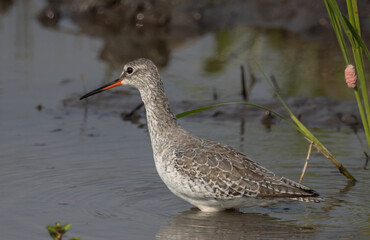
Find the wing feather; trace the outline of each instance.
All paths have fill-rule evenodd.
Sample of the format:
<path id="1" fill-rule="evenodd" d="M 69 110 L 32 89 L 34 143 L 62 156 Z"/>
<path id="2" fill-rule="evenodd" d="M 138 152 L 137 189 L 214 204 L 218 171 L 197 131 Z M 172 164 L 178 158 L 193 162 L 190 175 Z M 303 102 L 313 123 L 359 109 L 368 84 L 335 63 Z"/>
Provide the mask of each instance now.
<path id="1" fill-rule="evenodd" d="M 210 189 L 213 189 L 209 192 L 210 197 L 219 198 L 231 198 L 248 196 L 266 198 L 290 198 L 300 200 L 304 198 L 313 199 L 319 195 L 311 189 L 286 178 L 277 175 L 253 161 L 244 154 L 228 146 L 222 145 L 214 142 L 201 139 L 196 139 L 199 141 L 193 141 L 185 146 L 174 148 L 175 160 L 175 167 L 178 171 L 197 182 L 204 184 Z"/>

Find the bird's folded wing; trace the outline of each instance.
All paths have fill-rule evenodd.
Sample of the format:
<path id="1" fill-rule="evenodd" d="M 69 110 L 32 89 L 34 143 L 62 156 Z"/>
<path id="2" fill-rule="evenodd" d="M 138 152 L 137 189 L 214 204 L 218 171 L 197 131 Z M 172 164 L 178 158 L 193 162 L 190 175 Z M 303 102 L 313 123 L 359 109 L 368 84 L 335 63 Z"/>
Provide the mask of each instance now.
<path id="1" fill-rule="evenodd" d="M 284 198 L 315 197 L 319 195 L 309 188 L 283 177 L 277 175 L 251 160 L 245 155 L 230 147 L 213 142 L 202 140 L 203 144 L 196 143 L 192 146 L 187 146 L 183 148 L 179 148 L 174 152 L 175 156 L 175 167 L 178 171 L 205 186 L 209 189 L 209 197 L 222 198 L 231 198 L 247 196 L 253 197 L 276 198 Z"/>

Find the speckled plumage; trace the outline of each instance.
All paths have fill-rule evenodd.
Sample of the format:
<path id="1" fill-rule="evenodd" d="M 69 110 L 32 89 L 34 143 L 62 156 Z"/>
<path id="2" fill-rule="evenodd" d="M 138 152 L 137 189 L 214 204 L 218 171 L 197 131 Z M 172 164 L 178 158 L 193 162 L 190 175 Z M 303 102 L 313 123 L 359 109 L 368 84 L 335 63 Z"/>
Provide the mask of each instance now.
<path id="1" fill-rule="evenodd" d="M 318 194 L 309 188 L 273 173 L 250 159 L 244 154 L 228 146 L 196 137 L 181 128 L 177 123 L 176 119 L 170 110 L 168 100 L 164 92 L 162 82 L 157 69 L 153 62 L 147 59 L 139 59 L 126 64 L 120 77 L 122 84 L 135 87 L 139 90 L 146 109 L 148 127 L 152 144 L 154 159 L 157 170 L 161 178 L 167 186 L 174 194 L 196 206 L 203 211 L 220 211 L 225 209 L 246 207 L 258 204 L 263 204 L 286 199 L 298 200 L 308 202 L 319 202 Z M 128 67 L 134 69 L 130 75 L 127 71 Z"/>

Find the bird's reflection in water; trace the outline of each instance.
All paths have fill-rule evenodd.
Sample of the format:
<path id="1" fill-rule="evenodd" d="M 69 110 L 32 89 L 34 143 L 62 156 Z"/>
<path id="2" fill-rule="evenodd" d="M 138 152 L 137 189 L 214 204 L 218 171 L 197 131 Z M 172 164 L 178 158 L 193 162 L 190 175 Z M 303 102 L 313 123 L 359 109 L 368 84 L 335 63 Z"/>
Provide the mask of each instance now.
<path id="1" fill-rule="evenodd" d="M 253 213 L 243 213 L 235 210 L 213 213 L 208 213 L 202 212 L 195 208 L 182 212 L 172 218 L 167 226 L 162 227 L 157 235 L 157 239 L 213 239 L 211 240 L 220 239 L 312 239 L 317 231 L 312 228 L 297 226 L 292 222 L 285 222 L 276 218 L 271 217 L 265 214 Z"/>

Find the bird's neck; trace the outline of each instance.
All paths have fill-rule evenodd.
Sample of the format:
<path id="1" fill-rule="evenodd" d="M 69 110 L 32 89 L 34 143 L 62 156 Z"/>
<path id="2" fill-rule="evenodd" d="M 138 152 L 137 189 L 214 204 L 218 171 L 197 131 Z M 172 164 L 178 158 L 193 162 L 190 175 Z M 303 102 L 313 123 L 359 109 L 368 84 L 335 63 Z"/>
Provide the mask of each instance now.
<path id="1" fill-rule="evenodd" d="M 163 89 L 162 85 L 153 87 L 144 91 L 140 91 L 142 99 L 144 103 L 146 111 L 148 128 L 152 144 L 152 147 L 155 154 L 162 152 L 164 147 L 170 142 L 174 135 L 174 133 L 179 129 L 176 119 L 174 115 L 171 111 L 169 105 L 168 99 Z"/>

